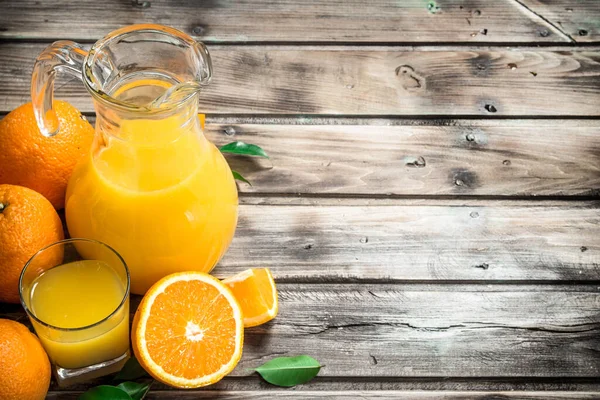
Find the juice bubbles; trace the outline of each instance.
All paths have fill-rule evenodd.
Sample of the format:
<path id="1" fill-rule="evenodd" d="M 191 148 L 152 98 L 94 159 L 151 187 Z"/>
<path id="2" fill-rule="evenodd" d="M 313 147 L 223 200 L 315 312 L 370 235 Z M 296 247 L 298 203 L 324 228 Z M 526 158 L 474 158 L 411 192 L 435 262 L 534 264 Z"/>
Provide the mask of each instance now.
<path id="1" fill-rule="evenodd" d="M 129 346 L 129 304 L 122 304 L 127 289 L 117 274 L 106 262 L 97 260 L 80 260 L 57 266 L 46 271 L 34 280 L 28 292 L 29 299 L 28 304 L 34 315 L 44 323 L 63 329 L 90 327 L 83 330 L 61 331 L 47 328 L 33 319 L 32 322 L 43 346 L 53 363 L 61 368 L 74 369 L 89 366 L 119 357 L 128 352 Z M 110 316 L 109 320 L 98 323 Z"/>
<path id="2" fill-rule="evenodd" d="M 94 239 L 108 244 L 120 253 L 129 267 L 131 276 L 131 292 L 138 294 L 144 294 L 153 283 L 169 273 L 192 270 L 209 272 L 219 260 L 231 242 L 237 221 L 237 189 L 228 165 L 218 149 L 204 138 L 196 113 L 196 103 L 171 116 L 157 119 L 120 119 L 117 129 L 99 118 L 95 143 L 91 153 L 75 170 L 68 186 L 66 205 L 67 223 L 71 236 Z"/>

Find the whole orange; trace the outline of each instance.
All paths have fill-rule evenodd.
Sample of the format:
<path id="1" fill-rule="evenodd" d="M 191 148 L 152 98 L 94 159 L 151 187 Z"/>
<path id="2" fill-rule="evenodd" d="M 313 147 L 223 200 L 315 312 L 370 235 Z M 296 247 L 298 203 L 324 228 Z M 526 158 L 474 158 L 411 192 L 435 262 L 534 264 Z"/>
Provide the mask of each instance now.
<path id="1" fill-rule="evenodd" d="M 51 371 L 49 359 L 37 337 L 29 331 L 27 327 L 20 323 L 6 319 L 0 319 L 0 376 L 0 399 L 7 400 L 41 400 L 45 398 L 49 388 Z"/>
<path id="2" fill-rule="evenodd" d="M 62 223 L 56 211 L 50 202 L 40 194 L 28 188 L 11 185 L 0 185 L 0 302 L 19 303 L 18 282 L 20 274 L 26 262 L 40 249 L 64 238 Z M 49 262 L 60 263 L 62 254 L 53 254 Z"/>
<path id="3" fill-rule="evenodd" d="M 24 186 L 34 190 L 45 196 L 57 210 L 64 208 L 65 196 L 68 181 L 76 164 L 90 149 L 94 133 L 94 129 L 75 107 L 63 101 L 55 101 L 52 106 L 60 122 L 60 129 L 58 134 L 52 137 L 46 137 L 42 135 L 36 123 L 31 103 L 24 104 L 15 109 L 0 121 L 0 184 L 10 184 Z"/>

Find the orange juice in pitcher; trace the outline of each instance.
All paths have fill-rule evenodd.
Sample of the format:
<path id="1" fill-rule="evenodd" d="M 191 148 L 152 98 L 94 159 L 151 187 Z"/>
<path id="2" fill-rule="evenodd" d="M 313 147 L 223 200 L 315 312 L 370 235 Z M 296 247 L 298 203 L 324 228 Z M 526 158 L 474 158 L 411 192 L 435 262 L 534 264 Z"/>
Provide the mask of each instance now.
<path id="1" fill-rule="evenodd" d="M 141 295 L 156 281 L 169 273 L 192 270 L 209 272 L 224 254 L 232 239 L 237 221 L 237 190 L 230 169 L 218 149 L 204 137 L 198 118 L 198 97 L 212 75 L 210 56 L 205 47 L 180 31 L 157 25 L 135 25 L 114 32 L 95 44 L 88 53 L 72 42 L 57 42 L 38 57 L 32 81 L 32 96 L 38 122 L 43 133 L 49 135 L 60 134 L 60 129 L 48 105 L 51 104 L 53 71 L 58 66 L 79 76 L 92 96 L 97 114 L 95 139 L 90 153 L 75 169 L 68 186 L 66 201 L 66 217 L 70 236 L 99 240 L 116 249 L 124 258 L 131 272 L 131 292 Z"/>

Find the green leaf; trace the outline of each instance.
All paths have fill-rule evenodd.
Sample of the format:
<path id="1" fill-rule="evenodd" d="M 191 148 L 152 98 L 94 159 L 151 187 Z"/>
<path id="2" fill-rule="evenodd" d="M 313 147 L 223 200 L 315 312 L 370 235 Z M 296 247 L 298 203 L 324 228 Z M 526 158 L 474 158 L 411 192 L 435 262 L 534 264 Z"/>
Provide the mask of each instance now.
<path id="1" fill-rule="evenodd" d="M 440 7 L 437 5 L 435 1 L 429 1 L 427 5 L 427 8 L 430 13 L 434 14 L 440 11 Z"/>
<path id="2" fill-rule="evenodd" d="M 238 172 L 233 170 L 232 171 L 232 172 L 234 179 L 245 182 L 246 183 L 251 186 L 253 185 Z"/>
<path id="3" fill-rule="evenodd" d="M 232 142 L 219 148 L 222 153 L 226 153 L 242 155 L 263 157 L 264 158 L 269 158 L 265 151 L 257 145 L 252 144 L 248 144 L 240 141 L 235 141 L 237 142 Z"/>
<path id="4" fill-rule="evenodd" d="M 134 382 L 124 382 L 116 386 L 125 392 L 134 400 L 142 400 L 150 388 L 150 383 L 143 384 Z"/>
<path id="5" fill-rule="evenodd" d="M 132 397 L 127 393 L 118 387 L 106 385 L 102 385 L 93 388 L 87 391 L 80 396 L 78 400 L 132 400 Z"/>
<path id="6" fill-rule="evenodd" d="M 149 377 L 149 375 L 142 367 L 134 356 L 131 356 L 121 370 L 117 374 L 114 378 L 114 380 L 133 380 L 144 377 Z"/>
<path id="7" fill-rule="evenodd" d="M 269 361 L 255 369 L 267 382 L 277 386 L 290 387 L 308 382 L 316 376 L 322 367 L 316 359 L 306 355 L 291 357 L 279 357 Z"/>

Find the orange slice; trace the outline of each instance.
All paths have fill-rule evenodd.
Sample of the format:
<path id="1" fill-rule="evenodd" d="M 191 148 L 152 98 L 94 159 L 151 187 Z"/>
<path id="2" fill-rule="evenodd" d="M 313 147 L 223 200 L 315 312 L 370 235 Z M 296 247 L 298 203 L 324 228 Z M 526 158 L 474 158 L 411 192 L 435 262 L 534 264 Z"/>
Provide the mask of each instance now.
<path id="1" fill-rule="evenodd" d="M 142 300 L 135 315 L 132 327 L 132 345 L 136 358 L 148 373 L 158 381 L 179 388 L 195 388 L 216 383 L 235 368 L 242 354 L 243 336 L 243 322 L 242 311 L 231 290 L 217 279 L 207 274 L 198 272 L 183 272 L 170 275 L 160 280 L 150 288 Z"/>
<path id="2" fill-rule="evenodd" d="M 248 269 L 222 281 L 229 287 L 240 304 L 244 317 L 243 319 L 244 327 L 251 327 L 263 324 L 273 319 L 278 314 L 278 298 L 275 283 L 269 268 L 263 268 L 261 269 Z"/>

